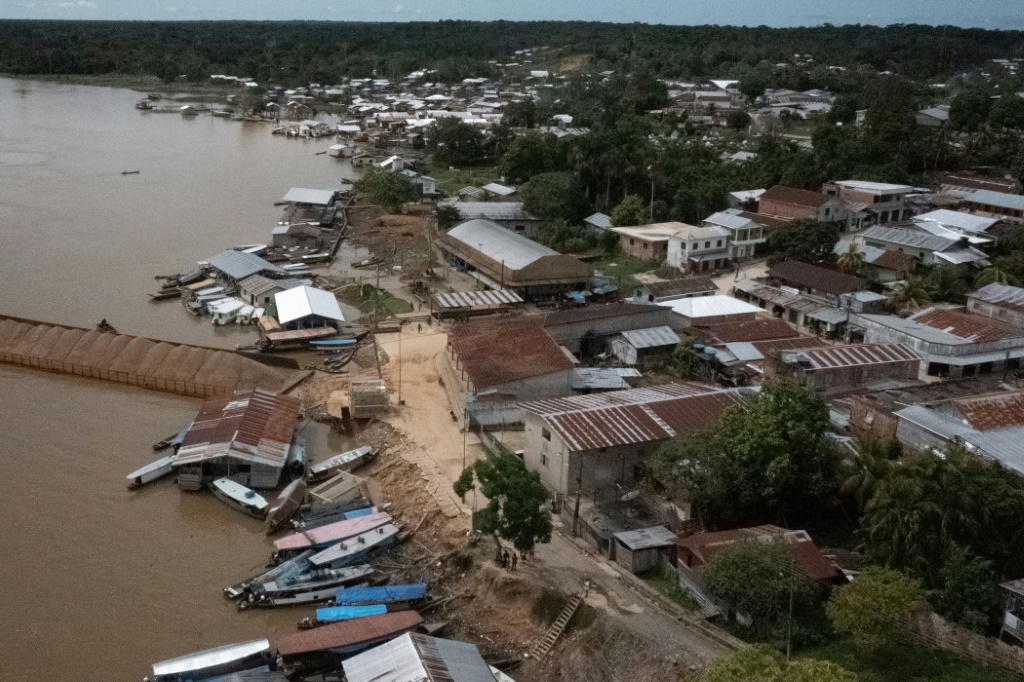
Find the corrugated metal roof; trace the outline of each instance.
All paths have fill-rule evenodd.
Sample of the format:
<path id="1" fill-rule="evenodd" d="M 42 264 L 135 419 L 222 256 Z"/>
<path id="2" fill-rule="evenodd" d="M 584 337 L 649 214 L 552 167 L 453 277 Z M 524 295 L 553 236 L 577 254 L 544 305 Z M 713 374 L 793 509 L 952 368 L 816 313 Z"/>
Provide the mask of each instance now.
<path id="1" fill-rule="evenodd" d="M 221 457 L 229 457 L 266 465 L 280 467 L 284 465 L 295 429 L 301 403 L 297 398 L 272 393 L 258 389 L 253 391 L 236 393 L 232 396 L 210 399 L 203 403 L 196 418 L 186 434 L 179 450 L 175 467 Z"/>
<path id="2" fill-rule="evenodd" d="M 849 180 L 845 181 L 836 181 L 834 184 L 842 187 L 874 193 L 881 193 L 908 192 L 913 190 L 912 186 L 866 181 Z"/>
<path id="3" fill-rule="evenodd" d="M 936 306 L 912 315 L 908 320 L 954 336 L 969 342 L 985 342 L 1024 337 L 1024 330 L 1003 322 L 977 314 L 972 314 L 961 308 L 949 308 Z"/>
<path id="4" fill-rule="evenodd" d="M 264 639 L 240 644 L 234 644 L 218 647 L 155 663 L 152 667 L 154 676 L 170 676 L 178 674 L 186 675 L 192 671 L 202 671 L 215 666 L 249 658 L 269 650 L 269 641 Z"/>
<path id="5" fill-rule="evenodd" d="M 952 227 L 969 232 L 980 233 L 984 232 L 999 222 L 999 218 L 972 215 L 967 213 L 945 209 L 939 209 L 913 217 L 913 222 L 935 222 L 945 226 Z"/>
<path id="6" fill-rule="evenodd" d="M 998 283 L 992 283 L 968 294 L 968 299 L 973 298 L 1001 307 L 1024 312 L 1024 288 Z"/>
<path id="7" fill-rule="evenodd" d="M 567 373 L 573 366 L 560 347 L 543 329 L 541 320 L 536 318 L 514 320 L 490 320 L 454 325 L 449 335 L 449 343 L 455 351 L 462 366 L 478 391 L 513 382 L 563 371 Z"/>
<path id="8" fill-rule="evenodd" d="M 768 271 L 768 276 L 788 282 L 799 288 L 808 288 L 837 295 L 863 289 L 866 283 L 863 279 L 824 268 L 793 260 L 785 260 L 771 267 Z"/>
<path id="9" fill-rule="evenodd" d="M 742 399 L 740 392 L 696 384 L 669 384 L 664 386 L 542 400 L 522 403 L 522 409 L 543 418 L 572 450 L 591 450 L 619 445 L 648 443 L 672 437 L 681 432 L 695 431 L 712 425 L 726 408 L 740 403 Z"/>
<path id="10" fill-rule="evenodd" d="M 364 644 L 381 642 L 406 633 L 422 624 L 422 619 L 417 612 L 408 610 L 333 623 L 316 628 L 297 632 L 291 629 L 276 633 L 271 642 L 271 648 L 282 656 L 298 655 L 321 651 L 334 650 L 343 651 L 350 650 Z"/>
<path id="11" fill-rule="evenodd" d="M 929 251 L 941 251 L 949 248 L 956 244 L 957 240 L 935 235 L 924 231 L 903 228 L 880 226 L 873 226 L 861 234 L 860 238 L 864 240 L 875 240 L 886 243 Z"/>
<path id="12" fill-rule="evenodd" d="M 1024 196 L 993 191 L 991 190 L 954 187 L 947 189 L 948 193 L 970 202 L 988 205 L 998 209 L 1019 210 L 1024 212 Z"/>
<path id="13" fill-rule="evenodd" d="M 515 188 L 510 187 L 497 183 L 494 182 L 483 185 L 482 189 L 487 192 L 501 196 L 508 196 L 516 192 Z"/>
<path id="14" fill-rule="evenodd" d="M 227 250 L 208 259 L 209 265 L 235 280 L 239 281 L 254 274 L 265 272 L 284 274 L 284 270 L 278 266 L 267 261 L 253 254 L 242 251 Z"/>
<path id="15" fill-rule="evenodd" d="M 392 517 L 383 511 L 369 514 L 325 525 L 289 535 L 274 541 L 275 550 L 298 550 L 313 546 L 321 546 L 334 542 L 339 542 L 375 529 L 392 522 Z"/>
<path id="16" fill-rule="evenodd" d="M 641 377 L 641 373 L 636 368 L 573 368 L 571 384 L 573 390 L 622 390 L 630 388 L 625 377 Z"/>
<path id="17" fill-rule="evenodd" d="M 713 343 L 727 343 L 745 341 L 753 342 L 778 339 L 799 338 L 801 334 L 783 320 L 772 317 L 739 322 L 733 322 L 708 325 L 700 328 L 696 331 L 701 337 Z"/>
<path id="18" fill-rule="evenodd" d="M 512 291 L 501 289 L 489 289 L 491 290 L 457 292 L 436 294 L 434 298 L 440 307 L 447 309 L 460 308 L 475 308 L 490 307 L 523 303 L 523 299 L 519 295 Z"/>
<path id="19" fill-rule="evenodd" d="M 798 351 L 782 351 L 786 353 L 793 353 L 809 362 L 813 370 L 916 361 L 920 361 L 920 357 L 909 347 L 903 344 L 891 343 L 866 343 L 803 349 Z"/>
<path id="20" fill-rule="evenodd" d="M 467 643 L 430 637 L 426 635 L 409 633 L 392 641 L 348 659 L 343 664 L 347 682 L 494 682 L 495 678 L 475 645 Z"/>
<path id="21" fill-rule="evenodd" d="M 1013 427 L 1024 426 L 1024 392 L 1014 392 L 963 398 L 955 401 L 957 409 L 975 429 L 982 432 Z M 1018 445 L 1024 453 L 1024 445 Z"/>
<path id="22" fill-rule="evenodd" d="M 284 324 L 313 315 L 332 320 L 345 321 L 334 293 L 304 285 L 275 294 L 275 301 L 279 323 Z"/>
<path id="23" fill-rule="evenodd" d="M 360 604 L 411 601 L 426 598 L 426 585 L 422 582 L 413 584 L 380 586 L 376 587 L 342 587 L 337 589 L 335 603 L 339 606 L 351 606 Z"/>
<path id="24" fill-rule="evenodd" d="M 825 194 L 781 185 L 775 185 L 760 195 L 759 201 L 763 207 L 766 202 L 775 202 L 792 205 L 816 208 L 821 206 L 833 198 Z"/>
<path id="25" fill-rule="evenodd" d="M 658 303 L 657 305 L 671 308 L 673 313 L 699 321 L 702 318 L 757 313 L 764 312 L 760 308 L 730 296 L 718 295 L 696 297 Z"/>
<path id="26" fill-rule="evenodd" d="M 651 328 L 623 331 L 621 334 L 629 344 L 638 349 L 668 346 L 674 346 L 678 344 L 680 340 L 677 334 L 669 326 L 660 326 Z"/>
<path id="27" fill-rule="evenodd" d="M 603 229 L 607 229 L 612 227 L 611 217 L 603 213 L 598 212 L 584 219 L 584 223 Z"/>
<path id="28" fill-rule="evenodd" d="M 558 255 L 554 250 L 513 232 L 489 220 L 473 219 L 452 228 L 444 237 L 459 242 L 470 249 L 477 251 L 497 263 L 504 263 L 505 268 L 518 271 L 544 257 Z"/>
<path id="29" fill-rule="evenodd" d="M 248 277 L 238 282 L 239 286 L 245 291 L 254 296 L 259 296 L 269 291 L 276 289 L 287 290 L 310 284 L 308 280 L 294 279 L 272 279 L 256 274 Z"/>
<path id="30" fill-rule="evenodd" d="M 521 202 L 459 202 L 454 204 L 463 218 L 469 220 L 477 219 L 500 220 L 539 220 L 525 211 Z"/>
<path id="31" fill-rule="evenodd" d="M 632 551 L 668 546 L 673 545 L 677 538 L 676 534 L 663 526 L 652 527 L 616 533 L 614 537 L 625 546 Z"/>
<path id="32" fill-rule="evenodd" d="M 749 218 L 744 216 L 742 211 L 735 209 L 728 209 L 726 210 L 717 212 L 706 218 L 704 222 L 724 227 L 732 230 L 745 229 L 758 226 L 756 222 Z"/>
<path id="33" fill-rule="evenodd" d="M 899 419 L 903 419 L 942 437 L 948 439 L 970 432 L 975 431 L 971 426 L 960 421 L 953 417 L 937 411 L 923 405 L 912 405 L 894 412 Z"/>
<path id="34" fill-rule="evenodd" d="M 752 342 L 733 342 L 724 344 L 726 350 L 739 362 L 753 362 L 763 360 L 764 356 L 758 348 Z"/>
<path id="35" fill-rule="evenodd" d="M 974 431 L 961 436 L 963 440 L 981 450 L 985 455 L 998 461 L 1004 466 L 1015 471 L 1019 474 L 1024 475 L 1024 448 L 1020 447 L 1024 439 L 1024 427 L 1016 427 L 983 432 Z"/>
<path id="36" fill-rule="evenodd" d="M 712 279 L 707 277 L 691 277 L 674 280 L 644 283 L 640 285 L 657 298 L 663 297 L 698 293 L 717 292 L 718 288 Z"/>
<path id="37" fill-rule="evenodd" d="M 282 201 L 296 203 L 327 206 L 332 202 L 335 194 L 335 190 L 322 190 L 302 188 L 291 188 L 286 194 Z"/>

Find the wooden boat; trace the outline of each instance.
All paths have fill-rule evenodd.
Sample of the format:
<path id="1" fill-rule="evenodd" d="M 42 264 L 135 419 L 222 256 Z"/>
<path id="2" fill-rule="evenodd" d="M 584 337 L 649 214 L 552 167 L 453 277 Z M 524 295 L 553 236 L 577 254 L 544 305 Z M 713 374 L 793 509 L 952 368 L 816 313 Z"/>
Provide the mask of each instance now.
<path id="1" fill-rule="evenodd" d="M 369 579 L 374 573 L 373 567 L 365 564 L 337 569 L 313 569 L 299 575 L 286 577 L 253 586 L 252 592 L 257 595 L 265 595 L 269 597 L 281 597 L 321 590 L 332 589 L 336 591 L 338 587 L 349 585 Z"/>
<path id="2" fill-rule="evenodd" d="M 199 680 L 246 670 L 268 663 L 272 660 L 269 654 L 271 645 L 268 640 L 264 639 L 245 643 L 222 646 L 155 663 L 152 667 L 153 673 L 152 682 L 182 682 L 186 680 Z"/>
<path id="3" fill-rule="evenodd" d="M 304 501 L 308 490 L 305 480 L 300 478 L 293 481 L 284 488 L 273 505 L 269 509 L 266 516 L 267 533 L 274 532 L 294 515 Z"/>
<path id="4" fill-rule="evenodd" d="M 225 595 L 232 600 L 245 595 L 254 585 L 261 585 L 271 581 L 289 579 L 308 572 L 311 566 L 309 558 L 314 552 L 309 550 L 272 568 L 224 589 Z"/>
<path id="5" fill-rule="evenodd" d="M 309 549 L 323 549 L 335 544 L 358 537 L 392 522 L 392 518 L 389 514 L 381 512 L 344 520 L 289 535 L 275 541 L 274 546 L 278 555 L 300 552 Z"/>
<path id="6" fill-rule="evenodd" d="M 176 288 L 172 289 L 162 289 L 160 292 L 147 294 L 152 302 L 159 302 L 181 297 L 181 291 Z"/>
<path id="7" fill-rule="evenodd" d="M 132 175 L 139 174 L 142 172 L 137 170 L 131 171 L 126 171 L 121 171 L 121 175 Z"/>
<path id="8" fill-rule="evenodd" d="M 372 446 L 363 446 L 352 450 L 339 454 L 311 467 L 309 475 L 310 480 L 317 480 L 329 477 L 338 471 L 350 471 L 360 466 L 374 457 Z"/>
<path id="9" fill-rule="evenodd" d="M 387 524 L 332 546 L 310 557 L 310 562 L 316 566 L 344 567 L 365 559 L 375 552 L 392 547 L 398 542 L 399 528 L 393 524 Z"/>
<path id="10" fill-rule="evenodd" d="M 153 106 L 151 101 L 147 99 L 143 99 L 135 103 L 134 107 L 138 110 L 143 110 L 145 111 L 152 110 Z"/>
<path id="11" fill-rule="evenodd" d="M 288 596 L 257 598 L 253 605 L 263 608 L 298 606 L 328 602 L 332 601 L 335 595 L 335 588 L 328 588 L 324 589 L 316 590 L 306 592 L 293 594 Z"/>
<path id="12" fill-rule="evenodd" d="M 320 654 L 331 654 L 348 656 L 390 640 L 414 630 L 422 624 L 422 619 L 414 610 L 376 615 L 358 619 L 335 622 L 315 629 L 289 633 L 282 636 L 275 636 L 270 648 L 287 663 L 296 661 L 300 658 Z"/>
<path id="13" fill-rule="evenodd" d="M 223 118 L 228 118 L 231 116 L 231 112 L 227 110 L 214 110 L 211 112 L 211 116 Z"/>
<path id="14" fill-rule="evenodd" d="M 214 495 L 233 508 L 259 518 L 264 518 L 267 512 L 268 504 L 266 500 L 254 491 L 228 478 L 220 478 L 213 481 L 210 485 Z"/>
<path id="15" fill-rule="evenodd" d="M 154 461 L 127 475 L 128 487 L 133 488 L 141 486 L 158 479 L 170 473 L 173 469 L 173 464 L 177 457 L 176 453 Z"/>
<path id="16" fill-rule="evenodd" d="M 425 583 L 414 583 L 402 585 L 390 585 L 375 587 L 341 587 L 336 590 L 335 604 L 339 606 L 358 606 L 378 604 L 406 604 L 425 600 L 427 592 Z"/>
<path id="17" fill-rule="evenodd" d="M 381 263 L 385 260 L 382 258 L 374 258 L 372 259 L 365 259 L 361 261 L 353 262 L 350 265 L 352 268 L 357 269 L 367 268 L 375 266 Z"/>

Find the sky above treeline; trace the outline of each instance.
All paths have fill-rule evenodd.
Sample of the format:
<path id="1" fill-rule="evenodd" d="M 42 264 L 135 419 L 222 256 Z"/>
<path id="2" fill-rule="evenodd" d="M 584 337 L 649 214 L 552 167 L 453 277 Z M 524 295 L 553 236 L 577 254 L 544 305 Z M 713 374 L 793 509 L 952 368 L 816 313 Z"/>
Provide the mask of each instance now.
<path id="1" fill-rule="evenodd" d="M 1024 29 L 1024 7 L 1021 0 L 789 0 L 597 0 L 206 0 L 185 2 L 181 0 L 0 0 L 0 18 L 15 19 L 195 20 L 230 20 L 429 21 L 444 19 L 487 20 L 577 20 L 691 25 L 698 24 L 792 26 L 812 26 L 826 23 L 890 25 L 898 22 L 987 28 Z"/>

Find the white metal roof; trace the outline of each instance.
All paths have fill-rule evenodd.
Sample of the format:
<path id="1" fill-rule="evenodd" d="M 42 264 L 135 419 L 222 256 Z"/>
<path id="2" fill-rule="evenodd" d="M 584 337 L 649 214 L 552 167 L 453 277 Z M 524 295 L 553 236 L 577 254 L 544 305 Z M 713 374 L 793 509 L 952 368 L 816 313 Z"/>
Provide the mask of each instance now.
<path id="1" fill-rule="evenodd" d="M 725 209 L 727 210 L 717 212 L 704 219 L 704 222 L 734 230 L 739 229 L 746 229 L 752 226 L 758 226 L 757 223 L 749 218 L 740 215 L 741 212 L 736 209 Z"/>
<path id="2" fill-rule="evenodd" d="M 638 349 L 677 345 L 680 340 L 677 334 L 668 326 L 660 326 L 658 327 L 623 331 L 621 334 L 629 344 Z"/>
<path id="3" fill-rule="evenodd" d="M 853 180 L 847 180 L 845 181 L 835 181 L 836 185 L 852 189 L 875 193 L 883 193 L 906 192 L 912 191 L 913 187 L 905 185 Z"/>
<path id="4" fill-rule="evenodd" d="M 626 377 L 635 378 L 642 376 L 638 369 L 632 368 L 573 368 L 571 375 L 571 386 L 573 390 L 597 389 L 610 390 L 623 390 L 631 388 L 630 384 L 626 381 Z"/>
<path id="5" fill-rule="evenodd" d="M 501 196 L 507 196 L 516 192 L 515 188 L 510 187 L 497 183 L 492 182 L 483 186 L 482 189 L 493 194 Z"/>
<path id="6" fill-rule="evenodd" d="M 474 644 L 432 637 L 414 633 L 407 633 L 398 638 L 350 658 L 342 663 L 348 682 L 494 682 L 495 678 Z"/>
<path id="7" fill-rule="evenodd" d="M 657 303 L 656 305 L 672 308 L 673 313 L 692 319 L 720 316 L 762 312 L 761 308 L 732 297 L 723 295 L 696 297 Z"/>
<path id="8" fill-rule="evenodd" d="M 956 244 L 957 240 L 931 234 L 927 232 L 911 229 L 880 226 L 873 226 L 861 234 L 860 238 L 864 240 L 876 240 L 887 243 L 930 251 L 941 251 L 947 249 Z"/>
<path id="9" fill-rule="evenodd" d="M 169 676 L 179 674 L 187 674 L 194 671 L 201 671 L 217 665 L 245 659 L 269 650 L 269 641 L 264 639 L 241 644 L 232 644 L 198 652 L 156 663 L 152 665 L 154 677 Z"/>
<path id="10" fill-rule="evenodd" d="M 633 551 L 663 547 L 672 545 L 677 538 L 676 534 L 663 526 L 652 527 L 615 533 L 614 537 L 627 548 Z"/>
<path id="11" fill-rule="evenodd" d="M 746 190 L 732 192 L 728 193 L 733 197 L 742 202 L 759 199 L 761 195 L 768 191 L 765 189 L 754 189 L 750 190 Z"/>
<path id="12" fill-rule="evenodd" d="M 942 225 L 970 232 L 985 232 L 1001 220 L 997 218 L 978 216 L 967 213 L 945 209 L 940 209 L 913 217 L 913 222 L 936 222 Z"/>
<path id="13" fill-rule="evenodd" d="M 282 201 L 296 203 L 327 206 L 332 202 L 335 192 L 334 190 L 322 190 L 303 188 L 291 188 L 282 199 Z"/>
<path id="14" fill-rule="evenodd" d="M 275 301 L 277 309 L 279 323 L 284 324 L 312 315 L 316 315 L 328 319 L 339 321 L 344 321 L 344 317 L 341 311 L 336 298 L 332 293 L 308 286 L 300 286 L 275 294 Z"/>
<path id="15" fill-rule="evenodd" d="M 948 192 L 965 200 L 977 203 L 986 204 L 998 209 L 1024 210 L 1024 196 L 988 190 L 956 187 L 949 189 Z"/>
<path id="16" fill-rule="evenodd" d="M 461 216 L 466 219 L 482 218 L 492 220 L 536 220 L 536 218 L 525 211 L 521 202 L 458 202 L 453 205 L 459 210 Z M 467 187 L 459 192 L 472 196 Z"/>
<path id="17" fill-rule="evenodd" d="M 448 237 L 460 242 L 497 262 L 504 262 L 505 267 L 517 270 L 527 266 L 543 257 L 557 255 L 555 251 L 488 220 L 474 219 L 461 224 L 453 228 L 447 233 Z"/>
<path id="18" fill-rule="evenodd" d="M 598 212 L 584 219 L 584 223 L 600 228 L 605 229 L 612 227 L 611 217 L 603 213 Z"/>

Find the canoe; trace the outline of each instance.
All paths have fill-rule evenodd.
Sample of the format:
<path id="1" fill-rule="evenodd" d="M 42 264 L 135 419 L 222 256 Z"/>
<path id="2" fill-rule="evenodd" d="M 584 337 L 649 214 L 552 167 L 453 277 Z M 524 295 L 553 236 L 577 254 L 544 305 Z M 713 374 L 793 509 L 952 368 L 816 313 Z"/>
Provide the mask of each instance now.
<path id="1" fill-rule="evenodd" d="M 272 568 L 224 589 L 225 595 L 232 600 L 241 597 L 254 585 L 259 585 L 276 580 L 287 580 L 307 572 L 311 566 L 309 558 L 314 552 L 309 550 Z"/>
<path id="2" fill-rule="evenodd" d="M 374 604 L 376 605 L 356 606 L 340 606 L 336 607 L 320 608 L 316 610 L 316 620 L 323 622 L 327 622 L 345 620 L 351 620 L 369 616 L 382 614 L 387 612 L 387 606 L 383 604 Z"/>
<path id="3" fill-rule="evenodd" d="M 233 508 L 259 518 L 264 518 L 269 505 L 265 499 L 254 491 L 228 478 L 220 478 L 213 481 L 210 485 L 214 495 Z"/>
<path id="4" fill-rule="evenodd" d="M 154 461 L 127 475 L 128 486 L 132 488 L 140 486 L 158 479 L 170 473 L 173 469 L 173 464 L 177 457 L 176 453 Z"/>
<path id="5" fill-rule="evenodd" d="M 329 524 L 289 535 L 274 541 L 275 550 L 279 553 L 303 551 L 310 548 L 317 549 L 323 549 L 333 544 L 357 537 L 392 522 L 392 517 L 383 511 Z"/>
<path id="6" fill-rule="evenodd" d="M 311 346 L 318 348 L 324 347 L 347 346 L 358 343 L 355 339 L 331 339 L 329 340 L 314 340 L 309 342 Z"/>
<path id="7" fill-rule="evenodd" d="M 393 524 L 387 524 L 380 527 L 334 545 L 310 557 L 311 563 L 318 567 L 323 566 L 344 567 L 365 559 L 374 552 L 392 547 L 398 542 L 399 528 Z"/>
<path id="8" fill-rule="evenodd" d="M 273 505 L 269 509 L 266 515 L 266 524 L 268 533 L 275 531 L 286 522 L 297 512 L 304 500 L 308 490 L 306 482 L 301 478 L 293 481 L 284 488 Z"/>
<path id="9" fill-rule="evenodd" d="M 374 449 L 370 446 L 364 446 L 339 454 L 310 467 L 309 479 L 314 480 L 324 478 L 338 471 L 349 471 L 356 468 L 372 458 Z"/>
<path id="10" fill-rule="evenodd" d="M 245 643 L 227 645 L 198 652 L 156 663 L 152 665 L 153 675 L 150 679 L 154 682 L 182 682 L 186 680 L 198 680 L 245 670 L 270 661 L 270 642 L 264 639 Z"/>
<path id="11" fill-rule="evenodd" d="M 278 597 L 290 596 L 301 593 L 331 589 L 336 591 L 338 587 L 349 585 L 368 579 L 376 572 L 371 565 L 361 564 L 360 565 L 337 569 L 314 569 L 296 576 L 285 577 L 254 586 L 252 590 L 257 596 Z"/>

